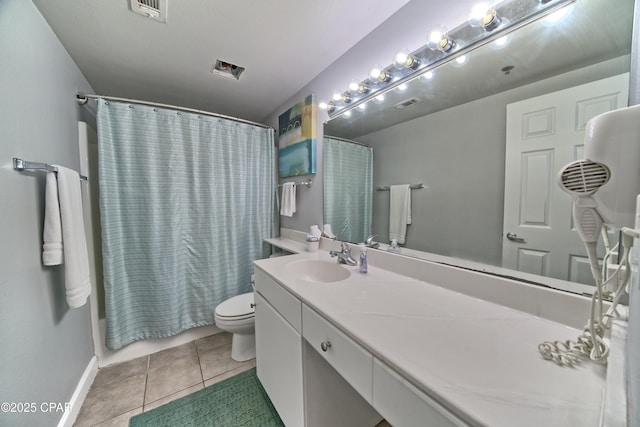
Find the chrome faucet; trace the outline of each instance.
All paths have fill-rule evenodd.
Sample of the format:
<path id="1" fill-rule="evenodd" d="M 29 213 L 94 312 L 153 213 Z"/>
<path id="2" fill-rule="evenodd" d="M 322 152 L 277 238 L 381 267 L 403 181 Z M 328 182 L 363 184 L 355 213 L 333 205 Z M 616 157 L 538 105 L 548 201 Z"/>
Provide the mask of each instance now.
<path id="1" fill-rule="evenodd" d="M 352 266 L 357 266 L 357 261 L 351 257 L 351 250 L 346 242 L 341 242 L 341 251 L 339 252 L 334 250 L 330 251 L 330 257 L 338 257 L 338 262 L 341 263 Z"/>
<path id="2" fill-rule="evenodd" d="M 370 235 L 365 241 L 365 245 L 370 248 L 377 249 L 379 248 L 379 243 L 374 241 L 373 239 L 379 235 L 376 234 L 372 234 L 374 235 Z"/>

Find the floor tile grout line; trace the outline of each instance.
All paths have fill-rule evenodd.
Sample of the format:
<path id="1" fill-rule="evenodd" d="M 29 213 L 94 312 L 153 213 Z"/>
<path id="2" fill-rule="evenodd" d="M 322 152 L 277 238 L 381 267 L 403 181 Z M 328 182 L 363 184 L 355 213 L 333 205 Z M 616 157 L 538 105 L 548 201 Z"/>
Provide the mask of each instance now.
<path id="1" fill-rule="evenodd" d="M 143 413 L 147 402 L 146 401 L 146 393 L 147 389 L 149 372 L 150 362 L 150 355 L 147 355 L 147 367 L 145 373 L 145 384 L 143 392 L 142 401 L 142 411 Z"/>
<path id="2" fill-rule="evenodd" d="M 202 363 L 200 357 L 200 351 L 195 341 L 193 341 L 196 351 L 196 355 L 198 359 L 198 365 L 200 372 L 202 383 L 203 389 L 204 387 L 204 376 L 202 367 Z"/>

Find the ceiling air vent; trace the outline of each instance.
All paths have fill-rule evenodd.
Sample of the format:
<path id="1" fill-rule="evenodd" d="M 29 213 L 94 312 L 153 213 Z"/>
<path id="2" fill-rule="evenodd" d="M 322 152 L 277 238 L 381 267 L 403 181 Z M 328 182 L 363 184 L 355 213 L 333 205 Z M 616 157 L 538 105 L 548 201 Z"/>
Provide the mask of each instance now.
<path id="1" fill-rule="evenodd" d="M 239 80 L 240 76 L 245 70 L 245 68 L 228 62 L 217 59 L 212 67 L 211 72 L 214 74 Z"/>
<path id="2" fill-rule="evenodd" d="M 394 107 L 398 109 L 402 109 L 415 104 L 422 102 L 422 100 L 418 98 L 414 97 L 413 97 L 395 104 Z"/>
<path id="3" fill-rule="evenodd" d="M 135 13 L 146 17 L 162 23 L 166 23 L 167 15 L 167 0 L 129 0 L 131 11 Z"/>

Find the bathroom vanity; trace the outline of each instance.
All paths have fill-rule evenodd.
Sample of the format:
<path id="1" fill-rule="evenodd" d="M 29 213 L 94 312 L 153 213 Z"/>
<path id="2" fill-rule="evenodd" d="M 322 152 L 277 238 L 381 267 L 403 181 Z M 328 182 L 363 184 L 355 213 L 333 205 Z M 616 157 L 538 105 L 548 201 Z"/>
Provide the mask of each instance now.
<path id="1" fill-rule="evenodd" d="M 442 285 L 437 269 L 453 268 L 422 263 L 412 264 L 404 257 L 391 254 L 379 254 L 386 259 L 370 257 L 369 274 L 360 274 L 357 268 L 340 265 L 324 250 L 309 254 L 292 242 L 288 250 L 300 254 L 255 261 L 257 366 L 258 376 L 286 425 L 290 427 L 324 425 L 373 426 L 383 418 L 394 426 L 599 426 L 606 370 L 603 366 L 588 361 L 574 368 L 561 367 L 542 358 L 536 348 L 542 341 L 574 339 L 582 331 L 564 323 L 456 291 Z M 482 284 L 482 274 L 458 270 L 453 276 Z M 386 265 L 401 265 L 407 275 L 388 270 Z M 553 305 L 553 298 L 543 300 L 541 305 Z M 522 292 L 523 298 L 533 299 L 533 293 Z"/>

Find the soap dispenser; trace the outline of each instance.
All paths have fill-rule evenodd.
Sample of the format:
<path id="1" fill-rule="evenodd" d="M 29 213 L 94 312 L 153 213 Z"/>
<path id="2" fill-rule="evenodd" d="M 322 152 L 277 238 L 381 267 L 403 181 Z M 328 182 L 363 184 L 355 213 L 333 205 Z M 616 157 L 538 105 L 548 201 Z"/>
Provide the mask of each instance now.
<path id="1" fill-rule="evenodd" d="M 387 251 L 393 253 L 399 254 L 401 250 L 400 247 L 399 247 L 396 239 L 392 239 L 391 241 L 391 245 L 388 247 Z"/>
<path id="2" fill-rule="evenodd" d="M 361 274 L 365 274 L 368 272 L 367 255 L 367 249 L 365 245 L 360 245 L 360 260 L 359 271 Z"/>

